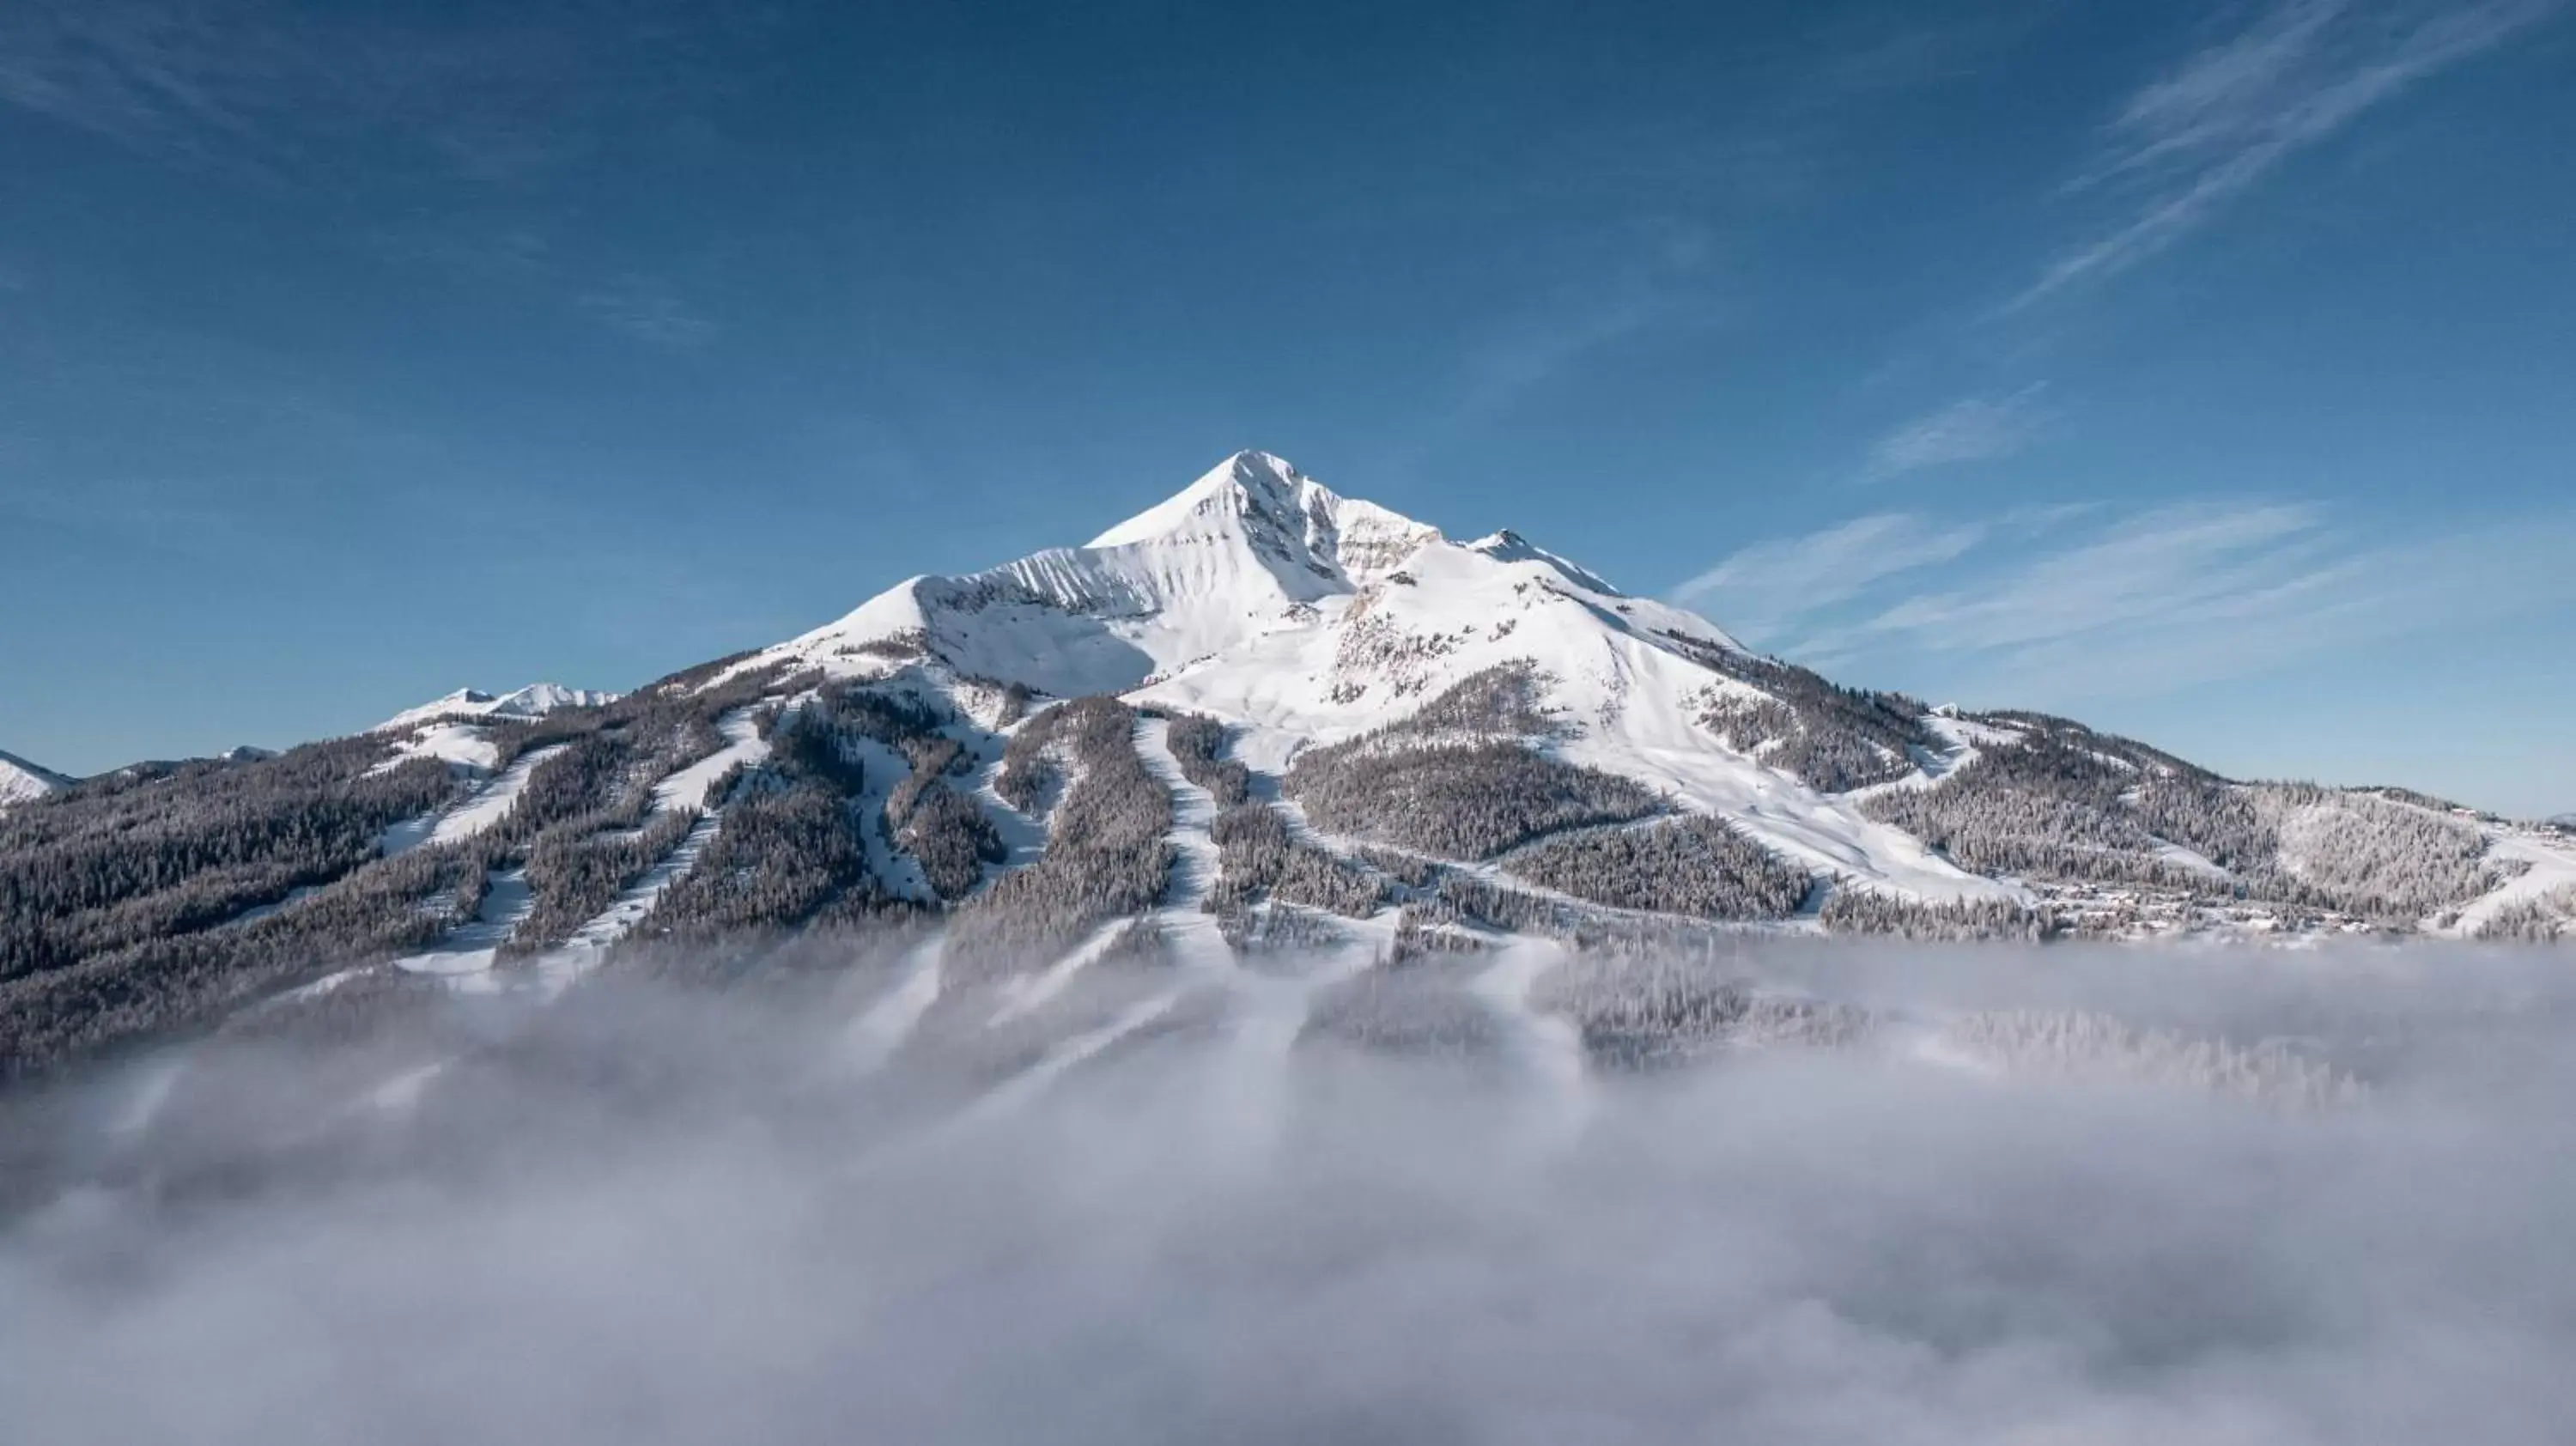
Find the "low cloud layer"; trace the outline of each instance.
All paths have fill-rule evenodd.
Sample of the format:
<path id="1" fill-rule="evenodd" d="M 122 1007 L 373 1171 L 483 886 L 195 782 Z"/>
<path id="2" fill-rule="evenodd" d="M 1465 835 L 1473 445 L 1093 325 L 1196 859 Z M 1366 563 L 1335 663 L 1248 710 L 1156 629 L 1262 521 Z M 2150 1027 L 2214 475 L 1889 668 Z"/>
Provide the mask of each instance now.
<path id="1" fill-rule="evenodd" d="M 1788 951 L 1728 965 L 1884 1019 L 1864 1046 L 1732 1050 L 1686 1072 L 1572 1085 L 1499 1056 L 1415 1061 L 1309 1045 L 1279 1055 L 1215 1024 L 1108 1052 L 1012 1109 L 967 1110 L 901 1071 L 856 1076 L 834 1054 L 852 997 L 830 990 L 789 1003 L 613 989 L 358 1139 L 228 1163 L 212 1126 L 187 1182 L 109 1177 L 26 1207 L 0 1234 L 0 1389 L 16 1440 L 74 1442 L 1251 1441 L 2543 1442 L 2576 1420 L 2576 1264 L 2562 1238 L 2576 1207 L 2575 1048 L 2563 963 L 2441 952 L 2332 956 Z M 1943 1054 L 1945 1019 L 2117 1017 L 2166 1038 L 2294 1048 L 2355 1081 L 2343 1104 L 2296 1108 L 2075 1052 L 2048 1068 Z M 282 1054 L 268 1079 L 285 1096 L 324 1081 Z"/>

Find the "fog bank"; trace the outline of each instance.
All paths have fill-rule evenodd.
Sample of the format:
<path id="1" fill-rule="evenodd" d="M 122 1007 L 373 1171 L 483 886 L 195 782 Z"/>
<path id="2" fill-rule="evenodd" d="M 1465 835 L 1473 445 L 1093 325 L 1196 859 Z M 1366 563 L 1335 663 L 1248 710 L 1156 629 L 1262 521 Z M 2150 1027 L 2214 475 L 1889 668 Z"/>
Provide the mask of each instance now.
<path id="1" fill-rule="evenodd" d="M 1809 1040 L 1740 1041 L 1649 1072 L 1535 1070 L 1506 1048 L 1419 1055 L 1309 1040 L 1285 1051 L 1250 1048 L 1220 1009 L 1190 1010 L 993 1104 L 1004 1069 L 852 1068 L 841 1045 L 881 980 L 775 991 L 609 983 L 575 992 L 548 1025 L 453 1067 L 410 1106 L 283 1146 L 254 1109 L 197 1106 L 186 1151 L 35 1193 L 0 1233 L 0 1399 L 12 1439 L 39 1442 L 1205 1441 L 1494 1442 L 2546 1442 L 2576 1429 L 2576 1124 L 2576 1001 L 2560 955 L 1783 950 L 1734 962 L 1762 990 L 1844 1006 L 1860 1024 Z M 284 1045 L 235 1076 L 257 1102 L 346 1085 Z M 2336 1087 L 2280 1095 L 2204 1065 L 2269 1049 Z"/>

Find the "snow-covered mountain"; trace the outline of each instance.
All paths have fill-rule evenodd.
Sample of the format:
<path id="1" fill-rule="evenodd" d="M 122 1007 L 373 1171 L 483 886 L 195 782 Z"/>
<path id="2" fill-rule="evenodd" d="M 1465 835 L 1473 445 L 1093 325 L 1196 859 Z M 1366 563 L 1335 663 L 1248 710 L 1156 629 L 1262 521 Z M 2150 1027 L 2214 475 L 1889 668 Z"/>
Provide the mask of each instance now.
<path id="1" fill-rule="evenodd" d="M 0 811 L 66 787 L 74 780 L 9 753 L 0 752 Z"/>
<path id="2" fill-rule="evenodd" d="M 1510 531 L 1464 541 L 1373 503 L 1340 496 L 1272 454 L 1244 451 L 1081 547 L 1052 549 L 978 573 L 909 578 L 830 624 L 737 661 L 721 678 L 773 672 L 842 684 L 1024 689 L 1058 698 L 1109 693 L 1146 710 L 1215 720 L 1226 731 L 1227 758 L 1270 780 L 1293 775 L 1298 760 L 1400 730 L 1443 698 L 1505 675 L 1527 680 L 1533 724 L 1504 729 L 1548 761 L 1638 784 L 1674 813 L 1715 817 L 1781 862 L 1848 896 L 1970 912 L 2054 902 L 2108 929 L 2156 930 L 2333 922 L 2365 912 L 2442 922 L 2523 870 L 2494 827 L 2418 795 L 2240 787 L 2156 750 L 2041 715 L 1934 710 L 1908 697 L 1850 689 L 1747 650 L 1718 626 L 1685 610 L 1638 596 Z M 1343 809 L 1351 846 L 1402 836 Z"/>
<path id="3" fill-rule="evenodd" d="M 619 950 L 928 928 L 903 985 L 862 1023 L 862 1054 L 928 1030 L 1017 1058 L 1096 1047 L 1260 971 L 1238 961 L 1278 949 L 1323 962 L 1315 996 L 1261 1027 L 1378 1039 L 1484 1028 L 1455 971 L 1413 963 L 1524 946 L 1715 947 L 1746 932 L 2026 938 L 2405 933 L 2548 941 L 2576 934 L 2576 839 L 2403 791 L 2232 781 L 2147 745 L 2034 712 L 1968 712 L 1823 679 L 1507 531 L 1468 540 L 1324 487 L 1276 456 L 1245 451 L 1092 540 L 965 575 L 910 577 L 814 631 L 615 696 L 540 684 L 505 695 L 460 690 L 359 734 L 229 766 L 171 766 L 57 800 L 40 826 L 0 829 L 0 871 L 89 881 L 41 890 L 60 915 L 0 921 L 0 1073 L 349 978 L 550 994 Z M 1577 975 L 1500 972 L 1488 980 L 1626 1046 L 1636 999 Z M 150 988 L 133 1003 L 84 981 L 128 968 Z M 1745 1001 L 1714 997 L 1690 1016 L 1723 1034 Z"/>
<path id="4" fill-rule="evenodd" d="M 1053 549 L 976 574 L 909 578 L 833 623 L 753 656 L 739 670 L 787 664 L 838 679 L 881 678 L 925 662 L 934 672 L 1020 684 L 1050 695 L 1119 694 L 1133 703 L 1210 716 L 1237 731 L 1233 755 L 1255 770 L 1278 772 L 1304 747 L 1341 742 L 1398 721 L 1462 681 L 1504 665 L 1533 663 L 1546 680 L 1540 706 L 1560 720 L 1551 754 L 1643 783 L 1685 807 L 1723 815 L 1798 864 L 1892 885 L 1909 895 L 1940 899 L 2006 897 L 2011 891 L 1950 865 L 1898 830 L 1874 822 L 1713 735 L 1703 720 L 1712 709 L 1777 702 L 1739 675 L 1760 665 L 1721 629 L 1687 610 L 1622 593 L 1600 577 L 1507 531 L 1463 542 L 1373 503 L 1340 497 L 1275 455 L 1246 451 L 1226 460 L 1174 496 L 1075 548 Z"/>

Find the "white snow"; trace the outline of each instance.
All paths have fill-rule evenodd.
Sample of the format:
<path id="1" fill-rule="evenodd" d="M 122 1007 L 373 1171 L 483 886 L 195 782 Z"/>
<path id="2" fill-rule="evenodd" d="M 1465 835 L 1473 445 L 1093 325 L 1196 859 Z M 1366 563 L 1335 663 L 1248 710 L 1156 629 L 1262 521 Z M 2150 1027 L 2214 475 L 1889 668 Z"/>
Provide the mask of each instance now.
<path id="1" fill-rule="evenodd" d="M 479 717 L 525 719 L 541 717 L 560 708 L 603 706 L 617 700 L 622 694 L 600 690 L 574 688 L 552 683 L 536 683 L 500 695 L 469 688 L 459 689 L 433 701 L 403 711 L 364 731 L 372 733 L 402 730 L 445 719 Z"/>
<path id="2" fill-rule="evenodd" d="M 488 882 L 476 918 L 455 928 L 433 949 L 392 961 L 393 967 L 412 973 L 448 977 L 486 973 L 494 967 L 498 949 L 533 908 L 534 896 L 520 869 L 496 872 Z"/>
<path id="3" fill-rule="evenodd" d="M 555 744 L 526 751 L 500 774 L 484 782 L 462 800 L 445 811 L 403 821 L 388 828 L 380 839 L 380 851 L 389 858 L 426 844 L 446 844 L 473 837 L 502 822 L 515 807 L 534 772 L 567 745 Z"/>
<path id="4" fill-rule="evenodd" d="M 725 745 L 702 761 L 675 772 L 656 787 L 646 822 L 680 811 L 705 809 L 678 843 L 599 912 L 576 929 L 565 943 L 536 957 L 531 971 L 541 995 L 550 998 L 595 967 L 611 948 L 648 916 L 663 892 L 691 870 L 722 824 L 723 807 L 705 799 L 710 785 L 734 765 L 751 766 L 769 757 L 770 743 L 760 736 L 750 707 L 731 710 L 717 721 Z"/>
<path id="5" fill-rule="evenodd" d="M 1001 751 L 996 749 L 992 757 L 984 761 L 972 776 L 969 789 L 1000 836 L 1008 852 L 1002 864 L 988 868 L 988 875 L 1020 867 L 1035 861 L 1041 855 L 1047 836 L 1046 826 L 1003 799 L 996 788 L 1002 761 Z"/>
<path id="6" fill-rule="evenodd" d="M 560 945 L 535 957 L 522 979 L 548 998 L 596 965 L 610 947 L 639 924 L 669 885 L 690 869 L 720 825 L 721 809 L 708 809 L 670 851 Z M 520 870 L 509 870 L 493 875 L 476 920 L 456 928 L 437 948 L 393 962 L 405 971 L 454 978 L 468 991 L 498 990 L 508 984 L 493 974 L 498 949 L 533 909 L 533 899 Z M 760 737 L 749 707 L 729 711 L 717 724 L 726 744 L 710 757 L 675 773 L 655 790 L 647 821 L 677 811 L 699 809 L 708 785 L 734 763 L 755 763 L 769 754 L 769 743 Z M 508 812 L 506 803 L 476 827 L 488 827 Z M 430 840 L 441 841 L 441 831 L 432 829 Z"/>
<path id="7" fill-rule="evenodd" d="M 324 885 L 305 885 L 293 888 L 281 899 L 247 908 L 213 927 L 221 929 L 238 928 L 272 916 L 293 905 L 320 892 Z"/>
<path id="8" fill-rule="evenodd" d="M 865 782 L 853 810 L 865 823 L 859 833 L 869 872 L 894 896 L 921 901 L 931 900 L 935 895 L 914 856 L 894 850 L 880 826 L 890 792 L 911 774 L 911 761 L 893 747 L 871 739 L 848 739 L 844 743 L 856 756 Z M 999 806 L 1001 802 L 996 796 L 990 801 Z"/>
<path id="9" fill-rule="evenodd" d="M 653 790 L 652 814 L 661 815 L 676 809 L 704 807 L 708 788 L 736 765 L 749 766 L 768 758 L 770 745 L 760 734 L 748 708 L 734 710 L 719 720 L 718 727 L 725 743 L 715 752 L 666 776 Z"/>
<path id="10" fill-rule="evenodd" d="M 459 767 L 480 771 L 492 769 L 499 752 L 477 719 L 522 720 L 538 718 L 564 707 L 604 706 L 623 695 L 540 682 L 502 695 L 463 688 L 431 702 L 403 711 L 365 731 L 369 734 L 400 735 L 393 753 L 371 772 L 386 772 L 420 756 L 436 757 Z"/>
<path id="11" fill-rule="evenodd" d="M 1752 691 L 1686 655 L 1693 649 L 1742 650 L 1724 631 L 1679 607 L 1619 593 L 1599 576 L 1508 531 L 1462 545 L 1380 506 L 1337 496 L 1277 457 L 1248 451 L 1226 460 L 1174 496 L 1103 532 L 1085 547 L 1050 550 L 976 574 L 910 578 L 833 623 L 749 658 L 739 668 L 786 663 L 842 677 L 880 677 L 904 667 L 919 648 L 944 675 L 1011 679 L 1062 697 L 1103 691 L 1211 715 L 1240 729 L 1235 755 L 1257 770 L 1280 771 L 1301 747 L 1343 739 L 1399 719 L 1467 675 L 1508 661 L 1533 660 L 1553 678 L 1549 697 L 1570 732 L 1550 747 L 1564 759 L 1636 778 L 1694 808 L 1721 814 L 1800 865 L 1931 900 L 2014 895 L 2013 887 L 1964 873 L 1899 830 L 1861 817 L 1852 798 L 1829 798 L 1721 743 L 1697 721 L 1714 695 Z M 1952 719 L 1953 756 L 1930 764 L 1955 768 L 1992 731 Z"/>
<path id="12" fill-rule="evenodd" d="M 2228 870 L 2193 849 L 2172 841 L 2159 839 L 2156 843 L 2155 852 L 2158 858 L 2165 862 L 2187 870 L 2218 878 L 2233 877 Z"/>
<path id="13" fill-rule="evenodd" d="M 1576 590 L 1553 562 L 1527 555 L 1502 557 L 1434 541 L 1405 562 L 1414 583 L 1386 585 L 1319 610 L 1313 624 L 1264 637 L 1134 692 L 1137 698 L 1214 716 L 1247 730 L 1236 753 L 1252 766 L 1277 771 L 1307 743 L 1336 741 L 1396 720 L 1471 673 L 1519 659 L 1534 659 L 1554 680 L 1549 696 L 1574 734 L 1550 746 L 1563 759 L 1638 779 L 1691 808 L 1721 814 L 1794 862 L 1936 900 L 2009 894 L 2009 888 L 1959 870 L 1901 831 L 1861 816 L 1851 800 L 1828 797 L 1719 743 L 1697 720 L 1711 691 L 1742 687 L 1661 643 L 1667 631 L 1709 646 L 1734 646 L 1721 630 L 1665 604 Z M 1359 619 L 1386 636 L 1410 640 L 1406 655 L 1387 665 L 1355 664 L 1345 644 Z"/>
<path id="14" fill-rule="evenodd" d="M 421 756 L 436 757 L 458 768 L 488 772 L 498 761 L 498 747 L 489 740 L 487 729 L 470 724 L 449 722 L 424 725 L 399 742 L 391 754 L 369 771 L 371 775 L 389 772 Z"/>
<path id="15" fill-rule="evenodd" d="M 1169 722 L 1162 718 L 1139 718 L 1134 738 L 1142 762 L 1173 796 L 1173 820 L 1165 840 L 1173 848 L 1174 860 L 1164 895 L 1153 917 L 1182 966 L 1205 974 L 1230 975 L 1235 969 L 1232 951 L 1203 903 L 1221 871 L 1220 855 L 1210 833 L 1217 811 L 1212 794 L 1187 780 L 1168 744 Z"/>
<path id="16" fill-rule="evenodd" d="M 844 677 L 882 673 L 890 662 L 868 645 L 921 636 L 959 673 L 1017 680 L 1060 696 L 1117 692 L 1281 628 L 1301 626 L 1307 609 L 1378 579 L 1438 533 L 1372 504 L 1344 500 L 1267 454 L 1247 453 L 1228 459 L 1175 497 L 1106 532 L 1085 548 L 1051 549 L 975 575 L 910 578 L 824 628 L 745 660 L 744 668 L 791 660 Z"/>
<path id="17" fill-rule="evenodd" d="M 15 755 L 0 751 L 0 812 L 67 787 L 74 780 Z"/>
<path id="18" fill-rule="evenodd" d="M 2447 933 L 2470 937 L 2508 906 L 2545 896 L 2561 888 L 2576 888 L 2576 841 L 2537 830 L 2511 825 L 2488 825 L 2485 830 L 2490 838 L 2488 857 L 2496 862 L 2526 866 L 2517 875 L 2465 907 Z"/>

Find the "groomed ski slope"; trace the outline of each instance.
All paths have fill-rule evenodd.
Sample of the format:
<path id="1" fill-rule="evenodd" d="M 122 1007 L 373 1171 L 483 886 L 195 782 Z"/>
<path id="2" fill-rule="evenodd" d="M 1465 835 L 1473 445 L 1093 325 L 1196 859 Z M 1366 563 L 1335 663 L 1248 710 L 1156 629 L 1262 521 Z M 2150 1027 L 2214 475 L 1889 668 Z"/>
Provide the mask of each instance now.
<path id="1" fill-rule="evenodd" d="M 394 857 L 417 847 L 453 843 L 479 835 L 508 818 L 536 770 L 566 746 L 558 744 L 528 750 L 498 775 L 489 778 L 449 809 L 392 825 L 380 838 L 379 847 L 384 857 Z"/>
<path id="2" fill-rule="evenodd" d="M 477 919 L 458 928 L 435 949 L 392 962 L 408 972 L 450 977 L 469 990 L 490 991 L 524 979 L 549 995 L 568 985 L 646 917 L 663 892 L 692 867 L 721 824 L 722 807 L 708 807 L 671 850 L 625 887 L 604 909 L 578 927 L 566 942 L 537 956 L 526 971 L 509 971 L 511 980 L 495 975 L 499 948 L 532 910 L 533 902 L 520 870 L 506 871 L 493 876 Z M 753 764 L 768 756 L 769 744 L 759 733 L 750 708 L 741 708 L 717 720 L 724 745 L 706 757 L 671 774 L 654 787 L 645 825 L 675 812 L 701 809 L 710 786 L 735 766 Z M 523 775 L 500 805 L 476 826 L 485 829 L 503 817 L 526 781 Z"/>
<path id="3" fill-rule="evenodd" d="M 2490 840 L 2488 858 L 2510 865 L 2523 865 L 2522 872 L 2462 909 L 2449 933 L 2470 938 L 2507 908 L 2564 889 L 2576 888 L 2576 843 L 2557 840 L 2533 830 L 2489 825 L 2485 830 Z"/>
<path id="4" fill-rule="evenodd" d="M 1218 810 L 1210 793 L 1187 779 L 1169 745 L 1169 720 L 1139 717 L 1134 735 L 1136 749 L 1147 770 L 1171 795 L 1173 821 L 1165 837 L 1173 852 L 1173 863 L 1163 899 L 1151 918 L 1182 965 L 1193 972 L 1222 976 L 1235 973 L 1234 956 L 1204 904 L 1221 871 L 1220 852 L 1210 833 Z"/>

